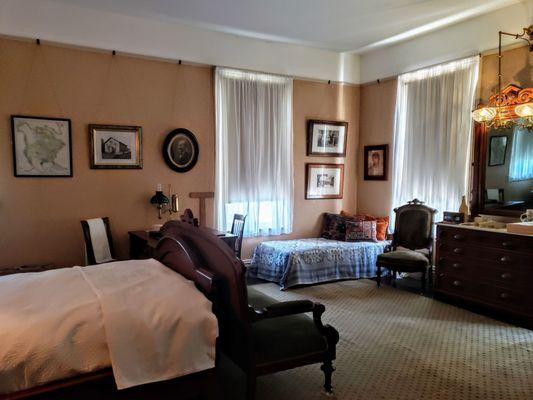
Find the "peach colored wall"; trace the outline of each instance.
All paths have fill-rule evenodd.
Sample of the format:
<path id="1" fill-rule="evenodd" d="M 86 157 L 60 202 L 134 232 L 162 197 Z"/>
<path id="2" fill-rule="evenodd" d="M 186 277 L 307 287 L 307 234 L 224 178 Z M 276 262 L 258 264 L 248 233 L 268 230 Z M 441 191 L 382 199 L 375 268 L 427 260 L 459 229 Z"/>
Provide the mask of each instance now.
<path id="1" fill-rule="evenodd" d="M 365 145 L 389 144 L 389 179 L 385 181 L 363 181 L 362 172 L 358 175 L 357 206 L 358 212 L 379 215 L 389 215 L 392 195 L 391 166 L 391 159 L 397 80 L 392 79 L 384 82 L 368 84 L 361 87 L 360 128 L 360 143 L 358 157 L 358 167 L 361 172 L 363 167 L 363 149 Z M 531 67 L 533 56 L 533 52 L 529 52 L 527 46 L 503 52 L 502 87 L 510 83 L 525 87 L 533 87 L 533 71 Z M 490 54 L 482 57 L 480 70 L 479 87 L 482 101 L 486 102 L 491 94 L 497 92 L 497 54 Z"/>
<path id="2" fill-rule="evenodd" d="M 360 128 L 358 162 L 359 173 L 358 177 L 357 208 L 358 212 L 366 213 L 378 216 L 389 215 L 392 188 L 391 183 L 392 162 L 391 164 L 393 130 L 395 110 L 397 79 L 391 79 L 380 83 L 365 85 L 361 87 Z M 388 181 L 367 181 L 363 180 L 364 162 L 364 145 L 379 145 L 384 144 L 389 144 L 388 171 Z"/>
<path id="3" fill-rule="evenodd" d="M 157 183 L 171 184 L 179 196 L 181 209 L 190 208 L 197 213 L 197 200 L 188 198 L 188 193 L 194 191 L 212 191 L 214 187 L 214 98 L 213 73 L 210 67 L 178 65 L 165 62 L 45 45 L 0 38 L 0 159 L 3 165 L 0 171 L 0 268 L 25 264 L 53 263 L 66 266 L 83 263 L 83 243 L 79 219 L 101 216 L 109 216 L 118 254 L 123 257 L 128 255 L 127 231 L 145 228 L 158 222 L 155 210 L 148 202 Z M 356 155 L 358 132 L 359 88 L 294 80 L 295 219 L 293 236 L 312 236 L 318 234 L 319 214 L 325 211 L 338 211 L 343 207 L 354 211 L 356 206 Z M 10 116 L 14 114 L 71 118 L 72 122 L 72 151 L 74 176 L 70 178 L 14 178 L 13 169 Z M 306 118 L 343 119 L 349 121 L 348 152 L 346 163 L 344 200 L 304 200 L 304 163 L 311 161 L 332 162 L 331 158 L 305 158 L 305 122 Z M 87 127 L 88 123 L 139 125 L 143 127 L 143 148 L 144 166 L 142 170 L 90 170 L 89 165 L 89 144 Z M 185 127 L 194 132 L 200 144 L 200 159 L 193 171 L 178 175 L 167 167 L 161 154 L 161 146 L 167 133 L 176 127 Z M 245 242 L 244 257 L 250 256 L 255 240 Z M 213 222 L 213 204 L 211 199 L 208 203 L 207 220 Z"/>
<path id="4" fill-rule="evenodd" d="M 509 84 L 514 84 L 523 87 L 533 87 L 533 52 L 529 51 L 528 46 L 523 46 L 518 48 L 509 50 L 503 52 L 502 65 L 502 88 Z M 480 81 L 480 94 L 482 102 L 487 102 L 490 96 L 498 91 L 498 54 L 491 54 L 482 57 Z"/>

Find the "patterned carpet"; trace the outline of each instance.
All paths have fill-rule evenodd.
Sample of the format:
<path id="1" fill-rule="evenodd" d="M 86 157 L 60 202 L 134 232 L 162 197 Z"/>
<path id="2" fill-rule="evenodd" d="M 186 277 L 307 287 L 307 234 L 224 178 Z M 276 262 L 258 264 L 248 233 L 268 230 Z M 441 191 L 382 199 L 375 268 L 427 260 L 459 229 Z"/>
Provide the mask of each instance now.
<path id="1" fill-rule="evenodd" d="M 520 400 L 533 399 L 533 331 L 508 325 L 422 296 L 385 286 L 377 290 L 375 282 L 367 280 L 337 282 L 280 292 L 278 286 L 270 283 L 253 285 L 257 289 L 282 301 L 307 298 L 327 305 L 323 320 L 335 327 L 340 333 L 335 372 L 333 376 L 334 398 L 350 400 L 362 399 L 367 400 L 377 399 L 390 400 L 408 399 L 461 400 Z M 307 400 L 328 398 L 322 389 L 323 377 L 318 364 L 258 378 L 257 400 Z"/>

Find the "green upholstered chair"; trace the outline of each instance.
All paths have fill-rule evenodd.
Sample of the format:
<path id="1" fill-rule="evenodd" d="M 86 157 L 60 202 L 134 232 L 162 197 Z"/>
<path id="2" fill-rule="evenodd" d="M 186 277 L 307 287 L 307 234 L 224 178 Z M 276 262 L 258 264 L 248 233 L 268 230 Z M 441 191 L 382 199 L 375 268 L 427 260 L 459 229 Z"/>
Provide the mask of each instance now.
<path id="1" fill-rule="evenodd" d="M 321 317 L 325 310 L 324 305 L 307 300 L 288 301 L 280 302 L 245 284 L 245 266 L 231 248 L 207 230 L 184 222 L 170 221 L 165 224 L 161 230 L 162 236 L 160 243 L 169 238 L 174 238 L 180 241 L 195 265 L 212 273 L 216 278 L 216 296 L 212 299 L 214 312 L 218 318 L 219 328 L 219 337 L 217 341 L 217 355 L 222 354 L 240 368 L 247 376 L 246 389 L 248 400 L 255 398 L 256 377 L 258 376 L 316 363 L 321 363 L 321 369 L 326 377 L 324 387 L 328 394 L 332 392 L 331 378 L 334 370 L 333 363 L 336 356 L 336 345 L 339 339 L 339 334 L 332 326 L 322 324 Z"/>
<path id="2" fill-rule="evenodd" d="M 422 292 L 425 292 L 426 286 L 426 279 L 428 270 L 431 278 L 431 266 L 433 242 L 433 236 L 432 238 L 434 215 L 438 210 L 425 206 L 419 199 L 414 199 L 407 204 L 395 209 L 396 218 L 392 244 L 386 248 L 384 253 L 378 256 L 377 263 L 377 285 L 380 286 L 381 280 L 382 269 L 385 268 L 391 271 L 393 278 L 393 285 L 395 286 L 397 272 L 422 272 L 422 277 L 421 282 Z M 399 250 L 398 247 L 405 248 Z"/>

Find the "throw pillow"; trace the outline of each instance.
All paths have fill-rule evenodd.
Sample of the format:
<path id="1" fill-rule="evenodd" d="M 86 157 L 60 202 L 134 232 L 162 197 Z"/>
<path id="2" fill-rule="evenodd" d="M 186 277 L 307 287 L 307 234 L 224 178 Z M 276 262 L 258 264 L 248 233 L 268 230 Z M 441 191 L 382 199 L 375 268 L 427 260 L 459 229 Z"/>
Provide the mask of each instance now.
<path id="1" fill-rule="evenodd" d="M 346 220 L 346 228 L 345 241 L 377 241 L 376 236 L 376 231 L 377 221 L 354 221 Z"/>
<path id="2" fill-rule="evenodd" d="M 325 213 L 323 227 L 321 237 L 328 239 L 335 240 L 344 240 L 345 238 L 346 230 L 345 219 L 338 214 Z"/>
<path id="3" fill-rule="evenodd" d="M 363 214 L 353 214 L 345 211 L 341 211 L 341 216 L 347 219 L 355 221 L 376 221 L 376 237 L 378 241 L 386 240 L 387 235 L 387 231 L 389 224 L 389 217 L 387 216 L 379 217 L 375 217 L 371 215 Z"/>

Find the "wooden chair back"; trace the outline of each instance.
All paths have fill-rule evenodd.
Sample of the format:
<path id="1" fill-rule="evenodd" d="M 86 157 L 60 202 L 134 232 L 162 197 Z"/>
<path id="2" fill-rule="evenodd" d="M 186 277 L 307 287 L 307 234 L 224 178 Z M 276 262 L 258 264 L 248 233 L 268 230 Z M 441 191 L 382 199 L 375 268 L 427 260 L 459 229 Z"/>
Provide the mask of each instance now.
<path id="1" fill-rule="evenodd" d="M 420 200 L 414 199 L 407 204 L 394 209 L 396 217 L 392 246 L 395 248 L 399 246 L 414 250 L 432 247 L 433 237 L 433 230 L 434 214 L 438 211 L 425 205 Z"/>
<path id="2" fill-rule="evenodd" d="M 237 237 L 235 244 L 235 254 L 240 260 L 241 256 L 241 253 L 243 237 L 244 229 L 245 225 L 246 217 L 245 215 L 238 214 L 234 214 L 233 221 L 231 229 L 231 233 Z"/>
<path id="3" fill-rule="evenodd" d="M 93 246 L 91 238 L 90 229 L 87 220 L 80 221 L 82 228 L 85 244 L 87 263 L 89 265 L 93 265 L 97 264 L 96 260 Z M 104 224 L 107 236 L 108 243 L 112 259 L 116 259 L 112 237 L 110 227 L 109 217 L 103 217 L 102 220 Z"/>

